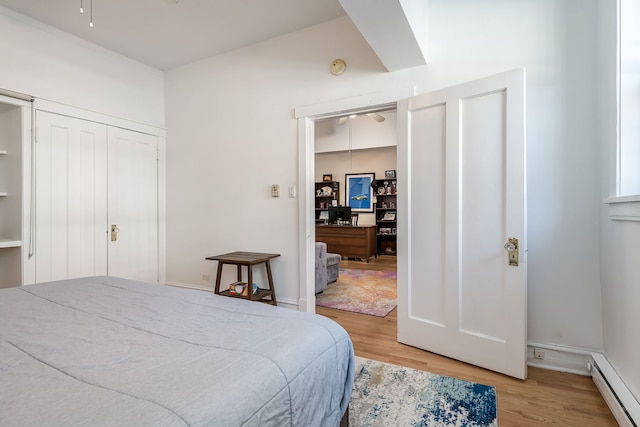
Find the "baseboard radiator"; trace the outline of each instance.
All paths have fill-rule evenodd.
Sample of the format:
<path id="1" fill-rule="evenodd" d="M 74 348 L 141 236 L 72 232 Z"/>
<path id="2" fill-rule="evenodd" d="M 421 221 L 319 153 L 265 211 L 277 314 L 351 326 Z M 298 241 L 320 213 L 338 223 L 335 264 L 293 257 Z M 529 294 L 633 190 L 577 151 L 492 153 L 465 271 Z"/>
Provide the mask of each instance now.
<path id="1" fill-rule="evenodd" d="M 591 353 L 592 364 L 591 369 L 592 378 L 596 385 L 620 426 L 625 427 L 638 427 L 640 422 L 640 404 L 632 394 L 603 354 L 599 353 Z"/>

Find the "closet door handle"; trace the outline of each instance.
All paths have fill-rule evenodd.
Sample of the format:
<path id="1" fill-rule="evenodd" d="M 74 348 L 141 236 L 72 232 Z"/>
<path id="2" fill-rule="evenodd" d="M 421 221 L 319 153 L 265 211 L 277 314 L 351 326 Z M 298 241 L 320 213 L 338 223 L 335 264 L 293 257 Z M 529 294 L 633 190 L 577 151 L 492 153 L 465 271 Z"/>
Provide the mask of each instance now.
<path id="1" fill-rule="evenodd" d="M 117 241 L 117 236 L 119 231 L 120 231 L 116 224 L 112 224 L 111 227 L 111 241 Z"/>

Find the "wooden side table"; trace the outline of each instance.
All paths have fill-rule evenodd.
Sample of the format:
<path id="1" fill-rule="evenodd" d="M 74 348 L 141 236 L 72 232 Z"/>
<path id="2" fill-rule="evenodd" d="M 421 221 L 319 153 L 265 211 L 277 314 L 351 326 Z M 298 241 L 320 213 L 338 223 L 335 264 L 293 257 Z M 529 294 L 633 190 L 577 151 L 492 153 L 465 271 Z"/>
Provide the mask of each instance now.
<path id="1" fill-rule="evenodd" d="M 218 265 L 214 293 L 220 295 L 238 298 L 248 299 L 252 301 L 259 301 L 277 305 L 275 290 L 271 271 L 270 260 L 280 256 L 280 254 L 245 252 L 238 251 L 225 254 L 207 257 L 204 259 L 218 261 Z M 243 295 L 231 294 L 228 289 L 220 291 L 220 286 L 222 274 L 222 267 L 227 264 L 237 266 L 237 281 L 242 282 L 242 265 L 247 267 L 247 276 L 248 295 Z M 255 295 L 252 291 L 253 278 L 252 267 L 256 264 L 265 264 L 268 281 L 268 289 L 259 288 Z"/>

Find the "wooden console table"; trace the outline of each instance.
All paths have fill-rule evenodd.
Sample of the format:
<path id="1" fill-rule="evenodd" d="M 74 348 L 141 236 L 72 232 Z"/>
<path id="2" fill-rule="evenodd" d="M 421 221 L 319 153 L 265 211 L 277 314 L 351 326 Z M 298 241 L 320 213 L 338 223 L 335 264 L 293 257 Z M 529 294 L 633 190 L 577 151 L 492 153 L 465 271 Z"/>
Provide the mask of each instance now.
<path id="1" fill-rule="evenodd" d="M 327 245 L 327 252 L 337 253 L 347 258 L 361 258 L 369 262 L 369 258 L 377 255 L 376 226 L 358 226 L 330 225 L 316 224 L 316 242 L 325 242 Z"/>
<path id="2" fill-rule="evenodd" d="M 220 295 L 269 303 L 273 305 L 277 305 L 275 291 L 270 264 L 270 260 L 280 256 L 279 254 L 244 252 L 238 251 L 220 255 L 207 257 L 204 259 L 218 261 L 218 265 L 214 293 Z M 247 266 L 247 279 L 248 295 L 231 294 L 228 289 L 220 291 L 220 287 L 222 274 L 222 267 L 226 264 L 237 266 L 237 281 L 242 282 L 242 266 Z M 252 291 L 253 277 L 252 270 L 252 266 L 263 263 L 265 264 L 268 281 L 268 289 L 259 288 L 255 295 Z"/>

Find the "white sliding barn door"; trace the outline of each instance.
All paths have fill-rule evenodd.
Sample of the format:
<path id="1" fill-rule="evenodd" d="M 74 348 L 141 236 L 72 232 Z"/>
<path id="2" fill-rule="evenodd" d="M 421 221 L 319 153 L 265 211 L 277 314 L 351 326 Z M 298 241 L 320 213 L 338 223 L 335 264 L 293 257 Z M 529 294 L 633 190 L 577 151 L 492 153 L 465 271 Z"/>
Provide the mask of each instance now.
<path id="1" fill-rule="evenodd" d="M 398 119 L 400 136 L 398 150 L 399 191 L 398 341 L 519 378 L 526 378 L 526 207 L 525 174 L 524 70 L 516 70 L 421 96 L 399 103 Z M 503 249 L 509 238 L 518 238 L 519 266 L 509 265 L 509 254 Z"/>
<path id="2" fill-rule="evenodd" d="M 108 275 L 149 282 L 159 282 L 158 213 L 158 137 L 115 127 L 108 127 L 108 215 L 109 233 L 108 256 L 109 260 Z"/>
<path id="3" fill-rule="evenodd" d="M 35 150 L 36 231 L 35 236 L 36 264 L 36 283 L 48 281 L 107 274 L 107 253 L 105 227 L 107 220 L 107 151 L 106 147 L 107 131 L 106 125 L 40 111 L 36 111 L 37 139 Z"/>

